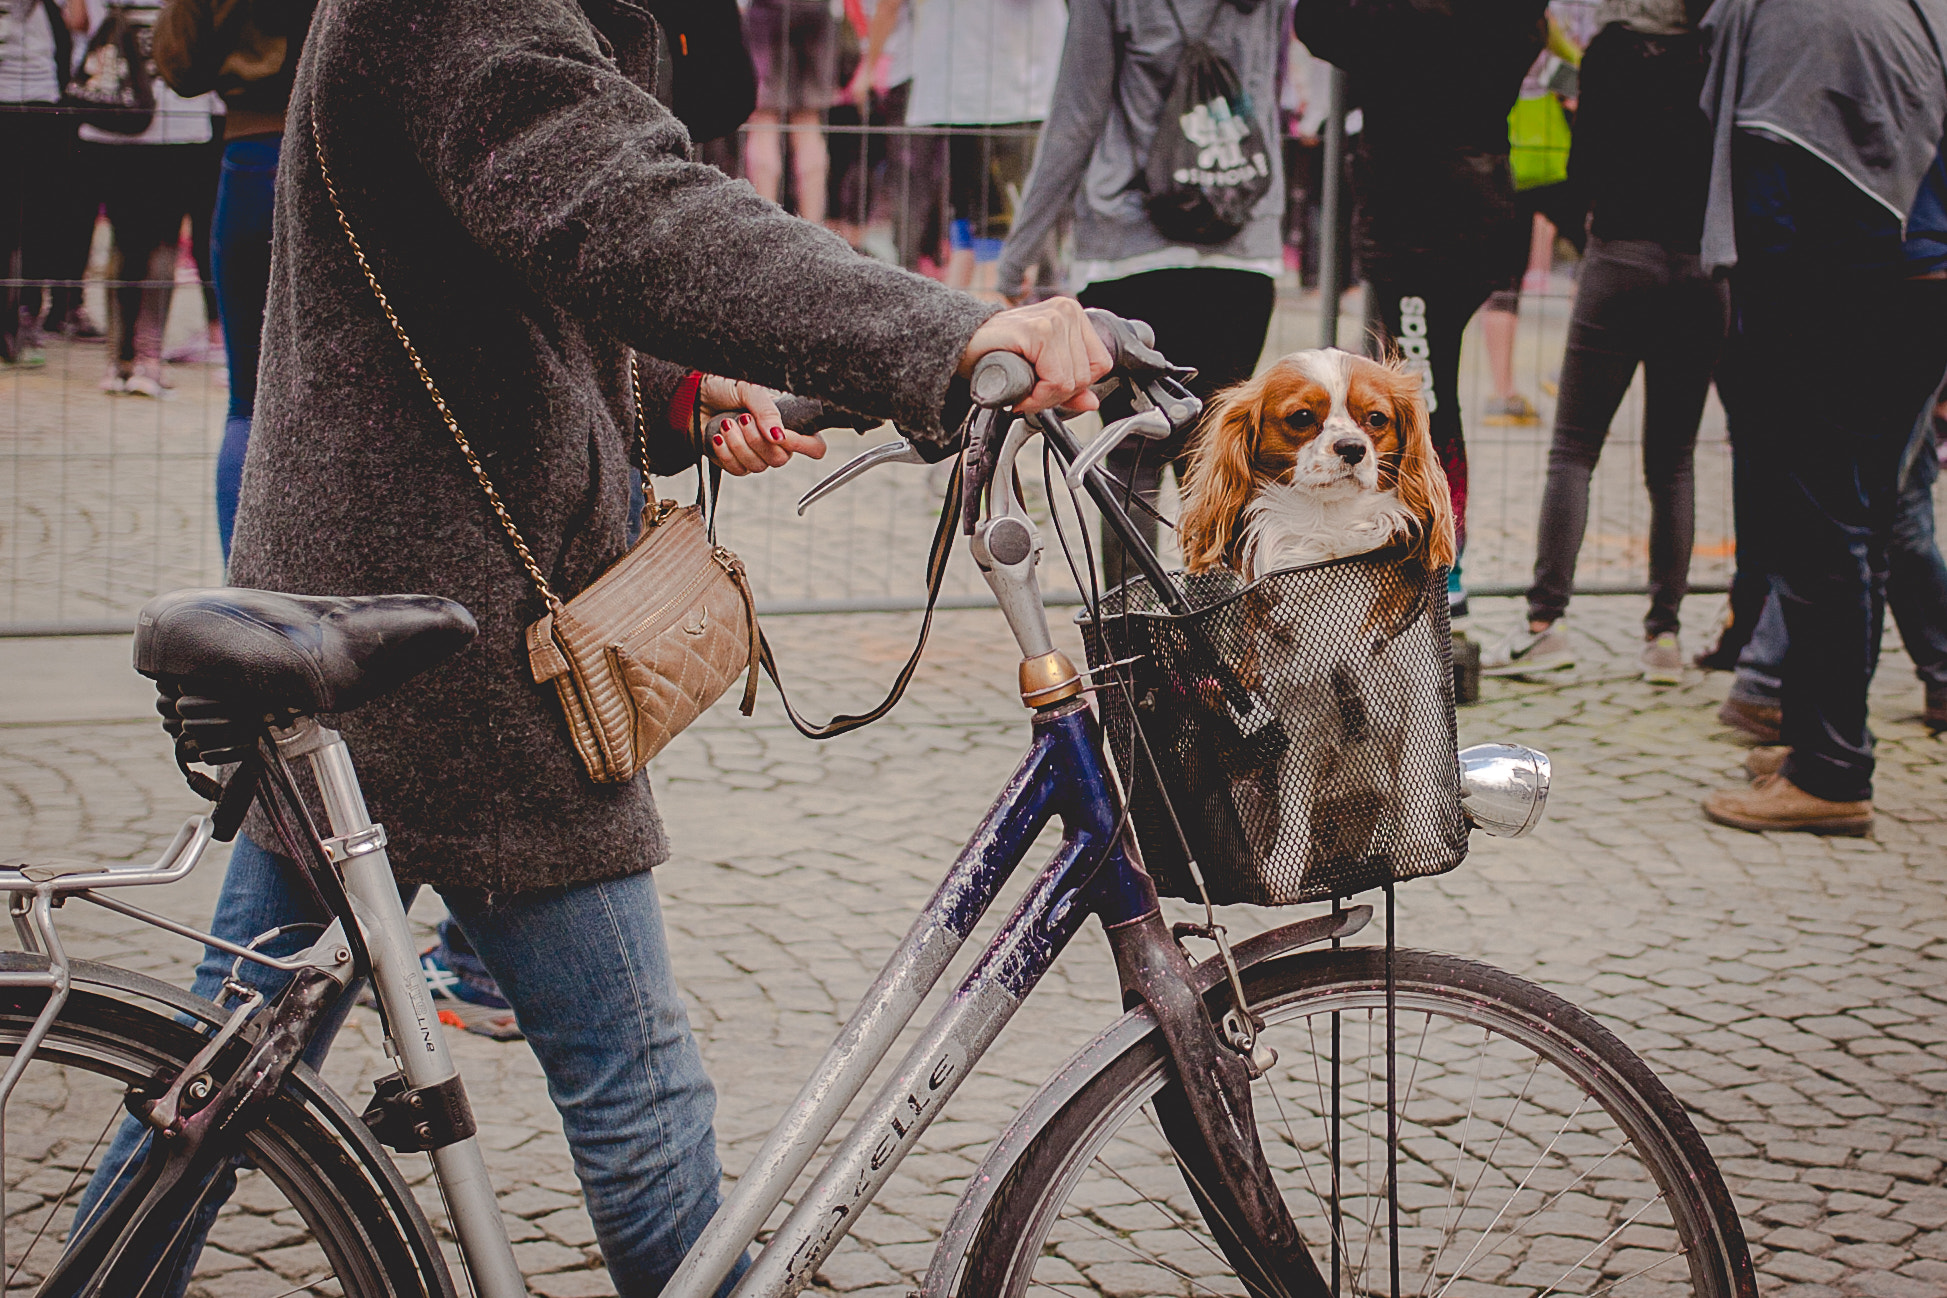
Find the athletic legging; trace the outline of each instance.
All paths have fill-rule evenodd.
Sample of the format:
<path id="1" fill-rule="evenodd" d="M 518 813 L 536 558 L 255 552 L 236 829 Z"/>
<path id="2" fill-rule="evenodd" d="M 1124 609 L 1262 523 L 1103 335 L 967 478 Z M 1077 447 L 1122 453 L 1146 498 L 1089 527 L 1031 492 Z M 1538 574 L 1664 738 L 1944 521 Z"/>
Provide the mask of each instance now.
<path id="1" fill-rule="evenodd" d="M 1651 606 L 1644 624 L 1646 638 L 1679 630 L 1679 609 L 1686 590 L 1694 536 L 1693 451 L 1714 364 L 1723 344 L 1728 310 L 1728 290 L 1702 270 L 1697 254 L 1674 252 L 1652 241 L 1592 239 L 1583 263 L 1564 356 L 1559 400 L 1540 515 L 1533 585 L 1527 597 L 1530 620 L 1555 622 L 1567 609 L 1586 525 L 1590 480 L 1612 421 L 1639 363 L 1644 367 L 1643 471 L 1651 502 L 1649 561 Z"/>
<path id="2" fill-rule="evenodd" d="M 1464 279 L 1429 277 L 1374 280 L 1367 285 L 1367 340 L 1369 349 L 1397 348 L 1410 368 L 1420 374 L 1429 412 L 1430 434 L 1448 480 L 1459 547 L 1465 546 L 1468 469 L 1457 384 L 1460 346 L 1465 326 L 1496 286 L 1489 276 Z"/>

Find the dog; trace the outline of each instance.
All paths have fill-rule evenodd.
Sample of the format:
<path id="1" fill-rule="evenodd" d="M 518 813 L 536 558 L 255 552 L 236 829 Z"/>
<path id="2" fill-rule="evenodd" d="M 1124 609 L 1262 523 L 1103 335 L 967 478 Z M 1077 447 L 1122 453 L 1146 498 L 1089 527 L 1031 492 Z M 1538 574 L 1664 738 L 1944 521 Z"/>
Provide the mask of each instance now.
<path id="1" fill-rule="evenodd" d="M 1449 717 L 1428 704 L 1427 682 L 1405 679 L 1389 649 L 1399 635 L 1415 642 L 1428 636 L 1426 619 L 1418 616 L 1433 572 L 1455 558 L 1454 522 L 1447 483 L 1431 441 L 1419 380 L 1396 361 L 1385 364 L 1332 348 L 1287 354 L 1258 377 L 1220 393 L 1193 452 L 1180 531 L 1187 569 L 1232 568 L 1248 583 L 1285 570 L 1398 547 L 1384 567 L 1343 573 L 1317 589 L 1372 592 L 1359 609 L 1290 596 L 1288 584 L 1258 587 L 1246 595 L 1246 629 L 1234 667 L 1243 683 L 1276 712 L 1289 743 L 1272 764 L 1231 774 L 1228 796 L 1246 838 L 1262 859 L 1299 874 L 1308 892 L 1341 883 L 1348 892 L 1381 880 L 1388 865 L 1423 858 L 1425 830 L 1404 813 L 1401 763 L 1411 752 L 1440 741 Z"/>
<path id="2" fill-rule="evenodd" d="M 1259 376 L 1220 393 L 1191 456 L 1180 532 L 1186 565 L 1192 573 L 1225 564 L 1253 580 L 1275 570 L 1362 554 L 1402 541 L 1426 567 L 1450 567 L 1455 557 L 1454 519 L 1445 477 L 1432 444 L 1418 379 L 1397 362 L 1382 363 L 1332 348 L 1289 353 Z"/>

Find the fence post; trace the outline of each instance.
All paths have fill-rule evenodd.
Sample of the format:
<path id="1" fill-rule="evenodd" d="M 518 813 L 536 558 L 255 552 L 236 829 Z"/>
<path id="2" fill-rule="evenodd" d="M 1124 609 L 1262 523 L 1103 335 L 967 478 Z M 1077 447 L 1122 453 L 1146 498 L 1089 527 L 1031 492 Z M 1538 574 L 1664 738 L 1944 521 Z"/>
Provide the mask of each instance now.
<path id="1" fill-rule="evenodd" d="M 1344 70 L 1334 67 L 1330 73 L 1328 107 L 1324 123 L 1319 250 L 1320 318 L 1319 347 L 1334 347 L 1338 343 L 1339 304 L 1344 289 L 1340 240 L 1345 141 L 1345 107 L 1347 76 Z"/>

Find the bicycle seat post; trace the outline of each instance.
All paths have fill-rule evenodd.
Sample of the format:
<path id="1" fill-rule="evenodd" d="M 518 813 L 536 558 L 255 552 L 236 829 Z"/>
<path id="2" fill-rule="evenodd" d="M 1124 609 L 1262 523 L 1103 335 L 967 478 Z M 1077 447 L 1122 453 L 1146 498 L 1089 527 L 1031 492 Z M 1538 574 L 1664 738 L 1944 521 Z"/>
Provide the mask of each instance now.
<path id="1" fill-rule="evenodd" d="M 324 847 L 343 872 L 347 892 L 356 904 L 373 965 L 374 990 L 387 1011 L 388 1045 L 409 1090 L 459 1086 L 457 1072 L 426 990 L 403 902 L 386 853 L 384 828 L 371 820 L 347 746 L 340 735 L 308 717 L 272 734 L 284 758 L 304 757 L 313 771 L 333 834 Z M 528 1291 L 512 1253 L 477 1138 L 469 1136 L 430 1150 L 477 1293 L 484 1298 L 524 1298 Z"/>

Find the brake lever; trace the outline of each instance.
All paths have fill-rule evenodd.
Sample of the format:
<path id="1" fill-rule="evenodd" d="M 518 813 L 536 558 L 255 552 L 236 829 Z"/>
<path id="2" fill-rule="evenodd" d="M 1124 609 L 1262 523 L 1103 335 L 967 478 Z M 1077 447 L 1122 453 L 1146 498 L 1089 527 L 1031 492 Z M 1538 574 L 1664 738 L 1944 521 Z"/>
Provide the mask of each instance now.
<path id="1" fill-rule="evenodd" d="M 847 485 L 859 477 L 882 464 L 893 463 L 925 464 L 926 460 L 911 442 L 902 437 L 874 447 L 849 461 L 811 488 L 797 503 L 797 515 L 802 516 L 811 504 Z"/>
<path id="2" fill-rule="evenodd" d="M 1105 427 L 1070 464 L 1064 476 L 1071 492 L 1081 492 L 1088 473 L 1100 465 L 1114 449 L 1133 436 L 1159 441 L 1170 436 L 1174 422 L 1164 410 L 1150 409 L 1118 420 Z"/>

